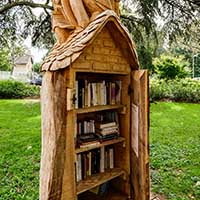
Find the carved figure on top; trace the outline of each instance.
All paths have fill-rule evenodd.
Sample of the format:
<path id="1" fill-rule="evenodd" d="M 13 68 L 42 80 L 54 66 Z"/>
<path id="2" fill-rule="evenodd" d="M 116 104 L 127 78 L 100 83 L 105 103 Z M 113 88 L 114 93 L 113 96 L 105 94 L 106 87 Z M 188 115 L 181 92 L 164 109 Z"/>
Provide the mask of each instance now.
<path id="1" fill-rule="evenodd" d="M 60 44 L 66 42 L 70 35 L 75 32 L 78 32 L 84 29 L 89 23 L 91 21 L 99 14 L 107 9 L 114 10 L 119 14 L 118 11 L 119 7 L 118 5 L 120 0 L 53 0 L 53 5 L 54 9 L 52 17 L 52 27 L 57 39 L 57 43 Z"/>

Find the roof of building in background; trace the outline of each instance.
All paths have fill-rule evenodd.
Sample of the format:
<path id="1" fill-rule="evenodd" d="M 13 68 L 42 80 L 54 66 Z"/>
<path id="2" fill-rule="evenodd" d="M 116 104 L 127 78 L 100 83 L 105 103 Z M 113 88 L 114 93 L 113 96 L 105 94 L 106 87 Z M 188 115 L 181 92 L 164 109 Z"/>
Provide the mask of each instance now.
<path id="1" fill-rule="evenodd" d="M 28 55 L 24 55 L 20 57 L 19 57 L 15 60 L 15 64 L 19 64 L 17 65 L 21 64 L 19 65 L 26 64 L 27 64 L 31 58 L 31 62 L 33 63 L 33 59 L 32 56 L 27 54 Z"/>

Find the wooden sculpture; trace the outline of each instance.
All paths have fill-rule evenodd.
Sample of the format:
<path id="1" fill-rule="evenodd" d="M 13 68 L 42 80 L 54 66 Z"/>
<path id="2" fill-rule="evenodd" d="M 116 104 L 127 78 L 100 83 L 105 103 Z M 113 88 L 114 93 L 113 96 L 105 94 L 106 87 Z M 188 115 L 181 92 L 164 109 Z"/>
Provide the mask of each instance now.
<path id="1" fill-rule="evenodd" d="M 53 27 L 53 31 L 55 32 L 58 42 L 58 44 L 60 44 L 66 41 L 70 34 L 71 34 L 75 31 L 80 31 L 85 28 L 88 24 L 90 22 L 95 19 L 96 16 L 102 12 L 109 9 L 110 10 L 114 9 L 115 10 L 119 13 L 118 9 L 117 9 L 119 1 L 120 0 L 114 0 L 116 1 L 110 0 L 53 0 L 53 6 L 54 8 L 52 20 Z"/>
<path id="2" fill-rule="evenodd" d="M 53 0 L 54 9 L 52 19 L 53 30 L 57 38 L 57 42 L 43 62 L 41 70 L 44 74 L 41 92 L 42 134 L 42 146 L 40 176 L 40 200 L 149 200 L 149 163 L 148 140 L 148 71 L 140 70 L 135 46 L 127 30 L 120 21 L 119 14 L 119 0 Z M 77 122 L 91 118 L 95 121 L 95 116 L 105 112 L 116 112 L 117 128 L 119 135 L 115 138 L 105 142 L 99 139 L 95 145 L 80 148 L 76 143 L 78 132 Z M 100 163 L 104 165 L 99 172 L 93 165 L 99 159 L 95 151 L 101 149 L 107 152 L 107 158 Z M 105 196 L 90 190 L 110 184 L 110 188 Z M 109 153 L 112 167 L 108 167 L 105 163 L 108 158 L 108 151 L 109 147 L 113 147 Z M 90 158 L 83 160 L 85 167 L 80 167 L 83 156 L 90 153 Z M 96 103 L 103 100 L 107 103 L 101 104 Z M 118 92 L 118 101 L 113 100 L 116 98 Z M 99 130 L 93 129 L 94 134 Z M 100 157 L 106 156 L 103 152 Z"/>

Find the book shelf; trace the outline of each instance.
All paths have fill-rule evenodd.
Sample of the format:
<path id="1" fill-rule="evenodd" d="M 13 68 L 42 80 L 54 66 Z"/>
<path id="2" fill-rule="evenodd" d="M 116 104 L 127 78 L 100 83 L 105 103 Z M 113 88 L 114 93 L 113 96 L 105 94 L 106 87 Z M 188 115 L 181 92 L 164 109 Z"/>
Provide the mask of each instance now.
<path id="1" fill-rule="evenodd" d="M 42 149 L 40 179 L 40 199 L 65 200 L 136 200 L 149 200 L 149 154 L 148 131 L 149 123 L 148 78 L 148 72 L 145 70 L 140 70 L 134 45 L 126 31 L 120 23 L 118 18 L 109 11 L 93 21 L 84 29 L 69 38 L 72 40 L 62 44 L 58 49 L 56 45 L 42 66 L 42 70 L 44 73 L 41 95 L 42 113 Z"/>
<path id="2" fill-rule="evenodd" d="M 130 155 L 129 150 L 129 128 L 131 128 L 123 123 L 129 124 L 129 111 L 127 111 L 127 106 L 129 108 L 130 100 L 125 98 L 125 92 L 129 92 L 123 88 L 130 80 L 129 76 L 125 75 L 117 74 L 116 73 L 111 76 L 106 73 L 91 73 L 80 72 L 75 70 L 73 75 L 74 79 L 73 83 L 75 90 L 76 102 L 74 102 L 74 109 L 72 110 L 75 120 L 75 139 L 77 138 L 77 132 L 82 135 L 87 134 L 87 125 L 91 126 L 90 121 L 94 121 L 94 127 L 90 128 L 89 132 L 98 130 L 96 126 L 100 123 L 99 128 L 102 126 L 109 126 L 108 123 L 115 123 L 114 127 L 118 130 L 116 138 L 108 139 L 102 142 L 97 143 L 94 140 L 94 145 L 91 141 L 88 145 L 74 148 L 76 165 L 75 171 L 76 181 L 76 195 L 79 195 L 85 192 L 87 192 L 96 187 L 100 187 L 104 184 L 110 184 L 110 186 L 105 193 L 117 188 L 116 183 L 118 182 L 123 186 L 120 186 L 118 192 L 124 193 L 128 196 L 130 196 L 130 189 L 128 185 L 128 178 L 126 178 L 130 172 L 129 159 Z M 88 163 L 89 161 L 85 161 L 88 157 L 89 152 L 98 151 L 100 152 L 103 148 L 105 152 L 100 153 L 100 161 L 95 161 L 102 165 L 103 161 L 103 173 L 99 169 L 93 174 L 87 172 L 87 175 L 83 174 L 85 169 L 85 162 Z M 112 133 L 113 126 L 112 127 L 102 128 L 101 131 L 111 130 Z M 110 152 L 105 153 L 111 149 L 112 149 L 114 155 L 110 156 Z M 102 118 L 103 122 L 98 122 L 99 118 Z M 103 125 L 104 120 L 110 122 Z M 88 95 L 88 90 L 89 86 L 91 90 Z M 119 157 L 122 153 L 124 158 Z M 112 168 L 108 165 L 111 162 Z M 95 105 L 97 104 L 105 104 L 103 105 Z M 113 119 L 109 119 L 110 115 Z M 98 195 L 96 196 L 100 197 L 103 195 Z M 81 96 L 78 92 L 77 91 L 81 92 Z M 91 158 L 89 158 L 89 159 L 91 163 Z M 111 161 L 111 156 L 113 160 Z"/>

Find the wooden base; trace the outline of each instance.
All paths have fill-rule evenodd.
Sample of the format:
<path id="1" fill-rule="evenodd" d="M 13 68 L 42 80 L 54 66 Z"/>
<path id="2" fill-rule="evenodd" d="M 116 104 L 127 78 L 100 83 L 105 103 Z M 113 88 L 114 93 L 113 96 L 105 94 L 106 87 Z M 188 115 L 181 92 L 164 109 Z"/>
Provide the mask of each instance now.
<path id="1" fill-rule="evenodd" d="M 79 195 L 78 200 L 126 200 L 129 198 L 125 195 L 120 193 L 113 190 L 110 190 L 108 194 L 109 195 L 107 195 L 104 197 L 102 197 L 92 192 L 88 191 Z"/>

